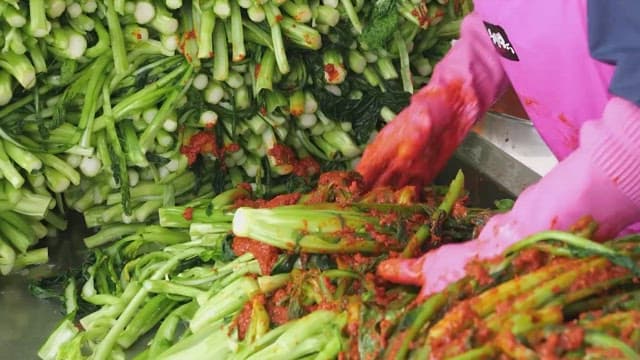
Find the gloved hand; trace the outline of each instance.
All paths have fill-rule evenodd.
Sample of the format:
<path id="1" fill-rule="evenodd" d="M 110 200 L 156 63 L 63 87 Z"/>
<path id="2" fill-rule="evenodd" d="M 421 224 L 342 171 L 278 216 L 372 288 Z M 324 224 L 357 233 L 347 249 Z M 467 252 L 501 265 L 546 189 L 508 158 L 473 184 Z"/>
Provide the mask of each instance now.
<path id="1" fill-rule="evenodd" d="M 465 265 L 475 258 L 488 259 L 501 255 L 506 248 L 525 237 L 537 232 L 550 229 L 567 230 L 585 216 L 591 216 L 599 225 L 595 238 L 605 239 L 616 235 L 626 227 L 640 220 L 640 146 L 640 108 L 622 98 L 613 98 L 606 106 L 602 120 L 586 123 L 581 130 L 580 147 L 561 162 L 537 183 L 531 186 L 519 196 L 511 211 L 492 217 L 475 240 L 466 243 L 446 245 L 427 253 L 417 260 L 390 259 L 380 264 L 378 272 L 382 277 L 394 282 L 422 286 L 421 296 L 425 296 L 443 290 L 448 284 L 465 276 Z"/>
<path id="2" fill-rule="evenodd" d="M 410 105 L 399 114 L 391 123 L 387 124 L 366 149 L 357 169 L 363 176 L 367 188 L 374 186 L 390 186 L 419 185 L 431 182 L 432 178 L 439 172 L 473 125 L 506 88 L 507 80 L 500 63 L 499 57 L 485 31 L 481 21 L 475 13 L 466 16 L 461 27 L 461 36 L 448 53 L 436 66 L 428 85 L 413 96 Z"/>

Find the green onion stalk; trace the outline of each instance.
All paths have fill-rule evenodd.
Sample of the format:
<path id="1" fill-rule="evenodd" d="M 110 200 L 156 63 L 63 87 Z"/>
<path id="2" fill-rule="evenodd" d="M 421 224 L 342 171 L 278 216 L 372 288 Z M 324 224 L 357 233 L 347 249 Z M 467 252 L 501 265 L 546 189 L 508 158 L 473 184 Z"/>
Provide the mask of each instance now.
<path id="1" fill-rule="evenodd" d="M 412 312 L 425 315 L 406 315 L 419 320 L 413 322 L 408 331 L 398 329 L 390 342 L 402 344 L 386 355 L 397 357 L 430 355 L 463 358 L 475 358 L 479 356 L 498 356 L 502 354 L 518 358 L 535 356 L 548 337 L 571 331 L 585 335 L 573 345 L 555 347 L 556 352 L 569 355 L 589 352 L 592 347 L 604 347 L 632 357 L 638 356 L 638 349 L 632 339 L 621 337 L 623 329 L 632 327 L 626 307 L 636 302 L 635 290 L 630 285 L 637 266 L 636 255 L 620 250 L 629 249 L 636 240 L 615 239 L 601 244 L 576 234 L 553 231 L 544 231 L 522 240 L 506 251 L 503 258 L 495 261 L 478 263 L 487 271 L 488 278 L 484 280 L 471 274 L 443 292 L 432 295 Z M 522 268 L 518 259 L 532 251 L 536 252 L 540 263 L 532 269 Z M 477 337 L 472 331 L 484 328 L 484 335 Z M 449 342 L 463 333 L 467 334 L 459 342 Z M 420 333 L 424 340 L 412 342 Z M 435 311 L 430 310 L 435 302 L 440 305 Z M 602 273 L 603 277 L 593 278 L 594 273 Z M 606 334 L 601 331 L 608 325 Z M 595 310 L 602 313 L 588 313 Z"/>

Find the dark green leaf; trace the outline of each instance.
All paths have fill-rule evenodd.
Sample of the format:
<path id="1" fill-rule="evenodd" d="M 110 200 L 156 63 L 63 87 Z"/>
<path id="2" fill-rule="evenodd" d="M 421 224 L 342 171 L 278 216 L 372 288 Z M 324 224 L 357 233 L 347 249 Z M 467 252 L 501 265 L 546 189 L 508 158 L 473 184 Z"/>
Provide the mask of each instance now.
<path id="1" fill-rule="evenodd" d="M 317 269 L 323 271 L 336 268 L 335 262 L 329 255 L 323 254 L 311 254 L 308 258 L 305 268 L 308 269 Z"/>
<path id="2" fill-rule="evenodd" d="M 360 40 L 372 50 L 384 48 L 387 43 L 398 28 L 399 21 L 400 17 L 396 8 L 396 0 L 377 0 L 374 4 L 372 11 L 368 18 L 367 24 L 364 28 L 363 32 L 360 36 Z"/>
<path id="3" fill-rule="evenodd" d="M 298 259 L 298 254 L 280 254 L 277 260 L 272 269 L 271 274 L 273 275 L 291 272 L 295 263 Z"/>
<path id="4" fill-rule="evenodd" d="M 60 80 L 62 83 L 66 83 L 70 81 L 71 81 L 76 72 L 78 64 L 78 62 L 74 60 L 66 59 L 68 60 L 63 60 L 63 61 L 60 67 Z"/>
<path id="5" fill-rule="evenodd" d="M 309 87 L 317 101 L 320 109 L 329 118 L 338 122 L 351 122 L 353 129 L 353 134 L 357 143 L 362 144 L 367 142 L 372 132 L 383 125 L 382 118 L 380 114 L 381 109 L 385 106 L 395 112 L 399 112 L 409 104 L 411 94 L 403 91 L 398 82 L 388 82 L 384 84 L 386 91 L 382 91 L 377 87 L 372 87 L 361 76 L 349 72 L 345 81 L 341 86 L 343 96 L 338 96 L 325 90 L 325 85 L 322 55 L 311 52 L 305 52 L 301 54 L 305 61 L 312 83 Z M 353 91 L 360 91 L 363 95 L 360 99 L 354 99 L 346 95 Z"/>
<path id="6" fill-rule="evenodd" d="M 226 262 L 227 262 L 231 261 L 237 257 L 232 248 L 233 235 L 229 234 L 224 240 L 223 242 L 222 249 L 221 261 Z"/>
<path id="7" fill-rule="evenodd" d="M 146 158 L 149 162 L 157 167 L 160 167 L 165 165 L 170 162 L 170 159 L 168 158 L 163 157 L 155 153 L 149 152 L 148 151 L 145 155 Z"/>
<path id="8" fill-rule="evenodd" d="M 215 194 L 219 194 L 225 190 L 226 182 L 228 175 L 227 171 L 220 166 L 222 162 L 216 159 L 214 162 L 216 163 L 215 169 L 212 174 L 212 186 Z"/>

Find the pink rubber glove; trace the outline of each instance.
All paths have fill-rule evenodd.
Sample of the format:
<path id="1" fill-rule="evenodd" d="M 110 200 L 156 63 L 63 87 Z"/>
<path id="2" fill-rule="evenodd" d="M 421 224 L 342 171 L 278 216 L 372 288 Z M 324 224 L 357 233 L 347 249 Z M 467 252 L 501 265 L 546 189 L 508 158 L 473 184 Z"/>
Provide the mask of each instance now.
<path id="1" fill-rule="evenodd" d="M 363 176 L 367 188 L 374 186 L 391 186 L 418 185 L 429 183 L 442 168 L 474 124 L 506 88 L 507 80 L 500 64 L 499 56 L 490 41 L 478 16 L 472 13 L 465 18 L 461 27 L 461 36 L 444 58 L 437 64 L 429 83 L 412 97 L 410 105 L 399 114 L 392 122 L 385 126 L 372 143 L 366 149 L 357 169 Z"/>
<path id="2" fill-rule="evenodd" d="M 602 120 L 588 122 L 581 128 L 580 147 L 561 162 L 548 174 L 521 194 L 511 211 L 493 217 L 485 226 L 478 238 L 467 243 L 446 245 L 427 253 L 418 259 L 391 259 L 380 264 L 378 272 L 382 277 L 395 282 L 422 286 L 421 296 L 425 296 L 443 290 L 448 284 L 465 276 L 465 265 L 475 258 L 489 259 L 502 254 L 505 249 L 522 238 L 537 232 L 550 229 L 567 230 L 581 218 L 588 215 L 598 222 L 599 226 L 596 237 L 602 240 L 616 235 L 627 226 L 640 220 L 640 139 L 640 108 L 622 98 L 613 98 L 606 106 Z"/>

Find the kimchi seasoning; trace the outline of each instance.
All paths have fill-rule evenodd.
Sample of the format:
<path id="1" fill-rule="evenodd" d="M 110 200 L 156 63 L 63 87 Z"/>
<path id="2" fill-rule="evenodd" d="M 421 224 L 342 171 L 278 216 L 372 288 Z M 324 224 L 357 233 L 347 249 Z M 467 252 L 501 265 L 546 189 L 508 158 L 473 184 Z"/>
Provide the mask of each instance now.
<path id="1" fill-rule="evenodd" d="M 320 310 L 325 310 L 332 311 L 336 312 L 340 310 L 340 307 L 338 303 L 324 299 L 324 300 L 318 303 L 308 306 L 304 307 L 307 312 L 312 312 Z"/>
<path id="2" fill-rule="evenodd" d="M 465 197 L 454 202 L 454 203 L 453 207 L 451 211 L 451 215 L 455 218 L 463 218 L 467 216 L 467 208 L 465 205 L 467 198 Z"/>
<path id="3" fill-rule="evenodd" d="M 234 237 L 232 244 L 232 249 L 236 256 L 240 256 L 246 253 L 251 253 L 259 263 L 262 275 L 269 275 L 273 267 L 277 260 L 280 250 L 267 244 L 262 243 L 246 237 Z"/>
<path id="4" fill-rule="evenodd" d="M 402 347 L 404 341 L 408 333 L 408 330 L 404 330 L 399 332 L 388 340 L 388 342 L 385 347 L 387 348 L 385 350 L 388 355 L 388 359 L 393 359 L 397 358 L 398 353 Z"/>
<path id="5" fill-rule="evenodd" d="M 297 161 L 297 157 L 291 148 L 287 146 L 281 144 L 277 144 L 270 148 L 267 153 L 275 159 L 276 165 L 293 165 Z"/>
<path id="6" fill-rule="evenodd" d="M 268 155 L 274 158 L 276 165 L 289 165 L 293 168 L 292 172 L 297 176 L 302 177 L 309 177 L 320 173 L 321 168 L 318 162 L 311 157 L 307 157 L 300 159 L 298 159 L 294 151 L 288 146 L 281 144 L 277 144 L 267 151 Z"/>
<path id="7" fill-rule="evenodd" d="M 428 26 L 430 21 L 428 11 L 427 4 L 423 3 L 418 4 L 415 8 L 411 10 L 411 15 L 413 15 L 419 23 L 420 27 L 424 27 Z"/>
<path id="8" fill-rule="evenodd" d="M 240 312 L 235 319 L 235 324 L 237 328 L 238 332 L 238 336 L 240 340 L 244 339 L 251 322 L 251 319 L 253 311 L 253 304 L 251 300 L 245 304 Z"/>
<path id="9" fill-rule="evenodd" d="M 309 193 L 305 200 L 305 204 L 316 204 L 326 202 L 334 202 L 336 205 L 343 206 L 349 205 L 358 200 L 363 192 L 363 184 L 361 175 L 355 172 L 343 171 L 329 171 L 320 175 L 316 189 Z"/>
<path id="10" fill-rule="evenodd" d="M 183 218 L 188 221 L 191 221 L 193 217 L 193 213 L 194 209 L 191 207 L 186 207 L 183 213 Z"/>
<path id="11" fill-rule="evenodd" d="M 386 248 L 397 248 L 400 243 L 394 236 L 387 234 L 381 232 L 376 229 L 374 225 L 367 223 L 364 227 L 366 232 L 378 243 L 383 245 L 385 249 Z"/>
<path id="12" fill-rule="evenodd" d="M 333 259 L 334 258 L 339 268 L 358 269 L 367 268 L 371 266 L 375 263 L 376 259 L 375 257 L 367 257 L 358 252 L 354 254 L 337 254 L 333 255 Z"/>
<path id="13" fill-rule="evenodd" d="M 192 56 L 186 50 L 187 41 L 194 39 L 197 37 L 196 33 L 194 29 L 191 30 L 184 33 L 182 38 L 179 43 L 178 49 L 180 53 L 184 55 L 187 60 L 187 62 L 192 62 Z"/>
<path id="14" fill-rule="evenodd" d="M 585 333 L 583 328 L 575 324 L 571 324 L 565 328 L 561 334 L 560 344 L 563 348 L 569 351 L 578 349 L 582 345 L 584 338 Z"/>
<path id="15" fill-rule="evenodd" d="M 215 137 L 214 133 L 209 131 L 202 131 L 195 134 L 191 137 L 186 145 L 182 145 L 180 152 L 186 156 L 188 160 L 188 164 L 191 165 L 197 160 L 198 155 L 203 154 L 209 154 L 218 155 L 219 149 Z"/>
<path id="16" fill-rule="evenodd" d="M 187 157 L 189 165 L 192 165 L 197 159 L 199 155 L 204 155 L 209 154 L 221 160 L 223 159 L 226 153 L 235 152 L 241 149 L 238 144 L 232 143 L 222 147 L 220 147 L 216 140 L 215 135 L 211 130 L 205 130 L 196 133 L 191 136 L 185 145 L 181 145 L 180 152 Z"/>
<path id="17" fill-rule="evenodd" d="M 295 204 L 299 201 L 301 194 L 296 192 L 297 193 L 283 194 L 279 195 L 271 199 L 266 202 L 266 207 L 272 208 L 275 207 Z"/>
<path id="18" fill-rule="evenodd" d="M 358 194 L 362 193 L 363 189 L 363 182 L 361 175 L 355 172 L 343 171 L 330 171 L 324 173 L 320 175 L 318 182 L 318 187 L 325 186 L 330 186 L 336 188 L 340 188 L 352 193 Z"/>
<path id="19" fill-rule="evenodd" d="M 265 305 L 267 312 L 268 313 L 272 323 L 277 326 L 281 325 L 289 321 L 288 307 L 284 306 L 285 300 L 289 297 L 288 286 L 285 288 L 281 288 L 276 291 L 267 301 Z"/>
<path id="20" fill-rule="evenodd" d="M 536 351 L 540 356 L 541 358 L 546 359 L 558 359 L 558 347 L 560 344 L 560 334 L 555 333 L 547 336 L 547 338 L 540 345 L 536 347 Z"/>
<path id="21" fill-rule="evenodd" d="M 379 219 L 379 221 L 380 225 L 385 226 L 389 226 L 395 224 L 399 221 L 399 217 L 397 213 L 389 211 L 382 211 L 374 209 L 373 209 L 368 212 L 368 214 Z"/>
<path id="22" fill-rule="evenodd" d="M 293 172 L 296 176 L 303 177 L 307 177 L 315 175 L 320 173 L 321 169 L 320 165 L 316 160 L 311 157 L 306 157 L 301 159 L 294 164 L 294 168 Z"/>
<path id="23" fill-rule="evenodd" d="M 297 193 L 283 194 L 279 195 L 269 200 L 259 199 L 240 198 L 235 201 L 234 204 L 235 207 L 243 207 L 243 206 L 255 208 L 271 208 L 288 205 L 297 204 L 302 194 L 295 192 Z"/>
<path id="24" fill-rule="evenodd" d="M 585 358 L 604 359 L 624 359 L 625 355 L 620 349 L 611 347 L 588 347 L 585 351 Z"/>
<path id="25" fill-rule="evenodd" d="M 365 278 L 369 283 L 373 285 L 373 289 L 375 296 L 375 301 L 377 305 L 383 306 L 387 306 L 398 298 L 399 294 L 394 292 L 388 293 L 386 287 L 388 284 L 381 278 L 376 276 L 372 273 L 366 273 Z"/>
<path id="26" fill-rule="evenodd" d="M 461 316 L 456 316 L 449 319 L 449 326 L 445 329 L 445 333 L 436 339 L 433 339 L 430 344 L 434 358 L 447 358 L 448 351 L 463 345 L 468 339 L 471 334 L 469 333 L 470 329 L 486 329 L 486 326 L 483 322 L 481 317 L 473 310 L 469 301 L 463 301 L 456 305 L 452 311 L 459 312 Z"/>
<path id="27" fill-rule="evenodd" d="M 482 286 L 492 284 L 493 280 L 486 268 L 480 262 L 476 261 L 472 261 L 465 265 L 465 269 L 466 273 L 476 280 L 478 284 Z"/>
<path id="28" fill-rule="evenodd" d="M 516 272 L 521 273 L 527 273 L 532 272 L 540 268 L 546 264 L 549 259 L 549 255 L 545 252 L 535 249 L 524 249 L 515 257 L 512 263 L 514 268 Z"/>
<path id="29" fill-rule="evenodd" d="M 246 182 L 243 182 L 239 184 L 238 183 L 237 188 L 245 190 L 248 194 L 250 194 L 254 191 L 253 190 L 250 184 Z"/>
<path id="30" fill-rule="evenodd" d="M 418 188 L 414 186 L 405 186 L 397 190 L 387 186 L 376 186 L 364 195 L 362 201 L 370 203 L 382 203 L 407 204 L 412 204 L 418 201 L 420 197 L 420 194 Z"/>
<path id="31" fill-rule="evenodd" d="M 384 186 L 380 186 L 372 189 L 364 195 L 363 201 L 370 203 L 395 203 L 396 199 L 396 195 L 394 191 L 391 187 Z"/>
<path id="32" fill-rule="evenodd" d="M 328 82 L 333 82 L 337 80 L 340 76 L 340 72 L 336 67 L 334 64 L 326 64 L 324 67 L 324 71 L 326 75 L 326 78 Z"/>
<path id="33" fill-rule="evenodd" d="M 606 281 L 612 279 L 618 278 L 626 275 L 630 272 L 628 269 L 618 266 L 617 266 L 610 263 L 605 266 L 589 270 L 589 271 L 576 279 L 575 280 L 569 290 L 571 292 L 577 291 L 587 287 L 593 284 Z"/>

